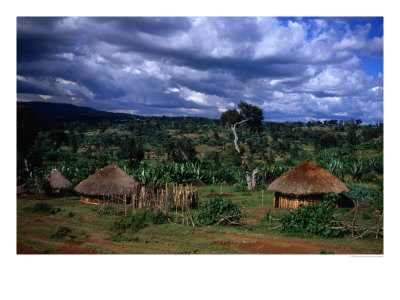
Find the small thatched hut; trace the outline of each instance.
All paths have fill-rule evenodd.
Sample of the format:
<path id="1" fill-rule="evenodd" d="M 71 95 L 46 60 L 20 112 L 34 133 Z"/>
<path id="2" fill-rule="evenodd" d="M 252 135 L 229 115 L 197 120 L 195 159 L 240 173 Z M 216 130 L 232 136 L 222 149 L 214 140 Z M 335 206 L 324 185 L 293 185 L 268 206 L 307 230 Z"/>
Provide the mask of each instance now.
<path id="1" fill-rule="evenodd" d="M 126 197 L 132 195 L 137 189 L 139 185 L 137 181 L 135 180 L 125 172 L 115 165 L 112 164 L 97 172 L 81 182 L 75 187 L 75 191 L 81 194 L 81 200 L 88 203 L 99 204 L 115 200 L 122 199 L 126 201 Z"/>
<path id="2" fill-rule="evenodd" d="M 17 186 L 17 195 L 21 195 L 29 193 L 28 192 L 27 188 L 25 187 L 25 183 L 24 185 Z"/>
<path id="3" fill-rule="evenodd" d="M 62 190 L 64 190 L 68 189 L 72 187 L 72 183 L 64 177 L 60 171 L 56 169 L 54 169 L 47 178 L 48 181 L 51 187 L 54 192 L 59 192 Z"/>
<path id="4" fill-rule="evenodd" d="M 274 191 L 274 202 L 273 206 L 279 208 L 285 208 L 296 209 L 302 204 L 306 205 L 310 203 L 314 203 L 318 201 L 323 201 L 323 195 L 331 192 L 339 194 L 344 193 L 349 191 L 342 181 L 341 181 L 330 173 L 309 160 L 307 160 L 279 177 L 269 185 L 268 190 Z"/>
<path id="5" fill-rule="evenodd" d="M 200 179 L 196 179 L 194 180 L 190 183 L 192 186 L 206 186 L 206 184 Z"/>

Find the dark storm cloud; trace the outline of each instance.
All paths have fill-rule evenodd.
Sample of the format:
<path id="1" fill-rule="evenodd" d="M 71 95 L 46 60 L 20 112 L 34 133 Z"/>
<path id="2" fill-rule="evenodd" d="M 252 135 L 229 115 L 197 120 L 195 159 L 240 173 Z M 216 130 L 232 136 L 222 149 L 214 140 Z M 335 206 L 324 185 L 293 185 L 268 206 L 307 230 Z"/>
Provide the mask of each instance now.
<path id="1" fill-rule="evenodd" d="M 93 21 L 102 24 L 109 24 L 109 26 L 113 26 L 117 29 L 128 32 L 132 32 L 132 30 L 162 36 L 167 36 L 178 33 L 181 31 L 185 31 L 190 29 L 191 23 L 189 19 L 183 17 L 179 18 L 169 17 L 137 17 L 133 18 L 125 17 L 99 17 L 97 18 L 92 18 Z"/>
<path id="2" fill-rule="evenodd" d="M 300 18 L 172 18 L 137 17 L 133 18 L 31 18 L 19 17 L 17 21 L 17 57 L 18 93 L 24 95 L 35 94 L 47 101 L 69 101 L 111 111 L 134 111 L 145 114 L 192 115 L 216 117 L 224 110 L 233 108 L 241 100 L 247 100 L 262 107 L 267 119 L 289 120 L 354 115 L 372 120 L 383 118 L 382 74 L 374 74 L 375 79 L 363 70 L 363 63 L 372 63 L 375 59 L 382 60 L 383 48 L 383 35 L 381 29 L 375 29 L 382 23 L 382 19 Z M 367 111 L 372 102 L 375 109 L 373 113 Z M 372 59 L 363 61 L 364 56 Z"/>

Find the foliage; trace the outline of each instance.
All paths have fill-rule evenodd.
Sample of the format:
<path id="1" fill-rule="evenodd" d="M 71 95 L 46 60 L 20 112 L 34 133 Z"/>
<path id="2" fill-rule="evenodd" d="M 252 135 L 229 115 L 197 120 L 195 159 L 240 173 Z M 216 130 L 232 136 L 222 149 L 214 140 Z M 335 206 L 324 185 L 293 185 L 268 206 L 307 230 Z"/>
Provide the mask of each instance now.
<path id="1" fill-rule="evenodd" d="M 163 224 L 167 222 L 168 216 L 161 212 L 153 212 L 146 209 L 135 211 L 134 215 L 128 216 L 124 216 L 120 217 L 114 221 L 111 227 L 111 231 L 119 235 L 123 233 L 128 229 L 134 232 L 137 232 L 144 228 L 150 224 Z"/>
<path id="2" fill-rule="evenodd" d="M 237 110 L 235 109 L 231 109 L 233 110 L 227 110 L 221 114 L 220 120 L 221 120 L 222 125 L 223 125 L 227 124 L 232 125 L 240 121 L 240 116 Z"/>
<path id="3" fill-rule="evenodd" d="M 229 199 L 226 200 L 220 197 L 216 197 L 214 198 L 208 199 L 204 202 L 200 204 L 198 211 L 196 213 L 195 218 L 198 223 L 205 226 L 216 224 L 220 219 L 227 218 L 218 224 L 225 225 L 239 222 L 241 213 L 240 208 Z"/>
<path id="4" fill-rule="evenodd" d="M 364 204 L 362 205 L 370 204 L 374 203 L 377 192 L 376 190 L 357 184 L 352 183 L 347 185 L 349 191 L 346 195 L 355 205 L 358 204 Z"/>
<path id="5" fill-rule="evenodd" d="M 43 179 L 40 183 L 40 185 L 39 185 L 41 190 L 43 191 L 45 195 L 50 196 L 53 194 L 51 185 L 50 184 L 48 180 L 47 179 Z"/>
<path id="6" fill-rule="evenodd" d="M 324 249 L 320 249 L 320 253 L 318 254 L 334 254 L 336 253 L 332 250 L 327 249 L 323 248 Z"/>
<path id="7" fill-rule="evenodd" d="M 34 114 L 30 108 L 24 105 L 18 105 L 17 108 L 17 149 L 22 155 L 26 155 L 27 152 L 34 143 L 37 134 L 36 125 L 35 127 L 36 118 Z"/>
<path id="8" fill-rule="evenodd" d="M 281 219 L 282 227 L 282 231 L 289 233 L 318 235 L 326 238 L 331 237 L 339 237 L 343 236 L 343 232 L 337 229 L 331 229 L 329 225 L 334 220 L 333 216 L 336 203 L 339 199 L 338 195 L 331 193 L 325 196 L 323 202 L 311 203 L 306 206 L 302 205 L 296 210 L 285 215 Z"/>
<path id="9" fill-rule="evenodd" d="M 60 225 L 62 226 L 59 226 L 56 231 L 51 237 L 52 239 L 57 240 L 64 239 L 62 238 L 68 237 L 72 237 L 71 232 L 72 234 L 72 230 L 69 227 Z"/>
<path id="10" fill-rule="evenodd" d="M 181 117 L 134 117 L 112 116 L 93 118 L 58 119 L 46 120 L 41 116 L 36 117 L 18 104 L 17 127 L 17 181 L 18 185 L 25 184 L 30 192 L 36 193 L 43 178 L 57 167 L 74 186 L 110 163 L 114 163 L 142 183 L 189 183 L 194 179 L 199 178 L 207 184 L 219 184 L 223 182 L 234 185 L 239 189 L 246 185 L 245 174 L 241 168 L 242 159 L 233 146 L 233 135 L 230 128 L 222 124 L 233 124 L 245 119 L 249 120 L 236 128 L 240 144 L 241 153 L 248 153 L 246 163 L 250 169 L 257 166 L 260 171 L 257 177 L 258 184 L 281 175 L 306 159 L 311 159 L 343 181 L 355 181 L 371 183 L 378 183 L 383 176 L 383 123 L 363 125 L 360 120 L 334 120 L 280 123 L 270 122 L 262 123 L 262 109 L 241 101 L 237 108 L 222 113 L 220 120 L 203 118 Z M 256 130 L 260 134 L 251 134 Z"/>
<path id="11" fill-rule="evenodd" d="M 182 139 L 174 138 L 171 138 L 164 140 L 162 144 L 167 154 L 169 162 L 176 162 L 180 163 L 186 161 L 192 162 L 196 161 L 196 151 L 192 142 L 189 138 L 180 138 Z"/>
<path id="12" fill-rule="evenodd" d="M 122 148 L 123 153 L 124 157 L 128 160 L 128 163 L 129 167 L 137 167 L 143 159 L 144 158 L 144 154 L 143 149 L 140 142 L 136 142 L 136 140 L 132 138 L 129 138 Z"/>
<path id="13" fill-rule="evenodd" d="M 244 119 L 248 119 L 248 124 L 252 130 L 255 130 L 260 131 L 260 130 L 262 126 L 262 122 L 264 119 L 262 109 L 257 106 L 252 105 L 247 103 L 243 101 L 239 101 L 238 107 L 240 111 L 240 118 L 244 120 Z"/>

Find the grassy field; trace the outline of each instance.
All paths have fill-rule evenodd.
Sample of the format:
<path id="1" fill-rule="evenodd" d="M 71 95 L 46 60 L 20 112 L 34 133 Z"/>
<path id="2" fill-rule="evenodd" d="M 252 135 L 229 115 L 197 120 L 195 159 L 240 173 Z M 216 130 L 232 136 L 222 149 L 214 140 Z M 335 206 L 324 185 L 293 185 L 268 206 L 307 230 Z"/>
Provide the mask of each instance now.
<path id="1" fill-rule="evenodd" d="M 124 235 L 125 240 L 117 240 L 111 226 L 118 216 L 112 216 L 102 215 L 97 212 L 98 206 L 82 203 L 75 197 L 46 200 L 17 200 L 17 253 L 91 254 L 105 254 L 109 253 L 136 254 L 249 254 L 259 253 L 272 254 L 318 254 L 321 249 L 329 249 L 338 254 L 375 254 L 383 252 L 383 239 L 372 239 L 355 240 L 350 238 L 334 239 L 324 239 L 316 237 L 309 237 L 305 238 L 285 235 L 278 231 L 269 231 L 261 220 L 268 208 L 272 206 L 273 196 L 271 192 L 265 191 L 264 196 L 264 205 L 262 205 L 261 190 L 249 191 L 238 191 L 236 187 L 228 186 L 223 186 L 222 190 L 223 194 L 235 194 L 229 198 L 234 202 L 243 204 L 248 211 L 248 218 L 243 221 L 244 226 L 214 226 L 196 227 L 173 224 L 149 225 L 137 232 L 129 231 Z M 200 201 L 207 199 L 207 195 L 220 193 L 221 186 L 209 186 L 199 188 Z M 32 213 L 32 207 L 41 202 L 50 204 L 57 210 L 52 213 Z M 55 234 L 61 226 L 67 226 L 71 231 L 69 236 L 59 239 L 55 239 Z M 287 212 L 274 211 L 272 216 L 279 217 Z"/>

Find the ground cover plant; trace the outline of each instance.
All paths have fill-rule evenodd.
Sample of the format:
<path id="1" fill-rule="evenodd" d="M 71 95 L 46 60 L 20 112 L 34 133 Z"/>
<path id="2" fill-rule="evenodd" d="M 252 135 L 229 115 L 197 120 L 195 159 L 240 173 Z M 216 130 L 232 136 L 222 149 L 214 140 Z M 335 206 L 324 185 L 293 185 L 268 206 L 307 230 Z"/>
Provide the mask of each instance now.
<path id="1" fill-rule="evenodd" d="M 334 217 L 335 206 L 339 199 L 338 195 L 332 193 L 325 195 L 323 202 L 312 203 L 306 206 L 302 205 L 296 210 L 285 215 L 281 218 L 282 226 L 281 230 L 284 232 L 295 233 L 306 233 L 312 235 L 316 235 L 324 237 L 342 237 L 346 232 L 342 230 L 336 229 Z"/>

